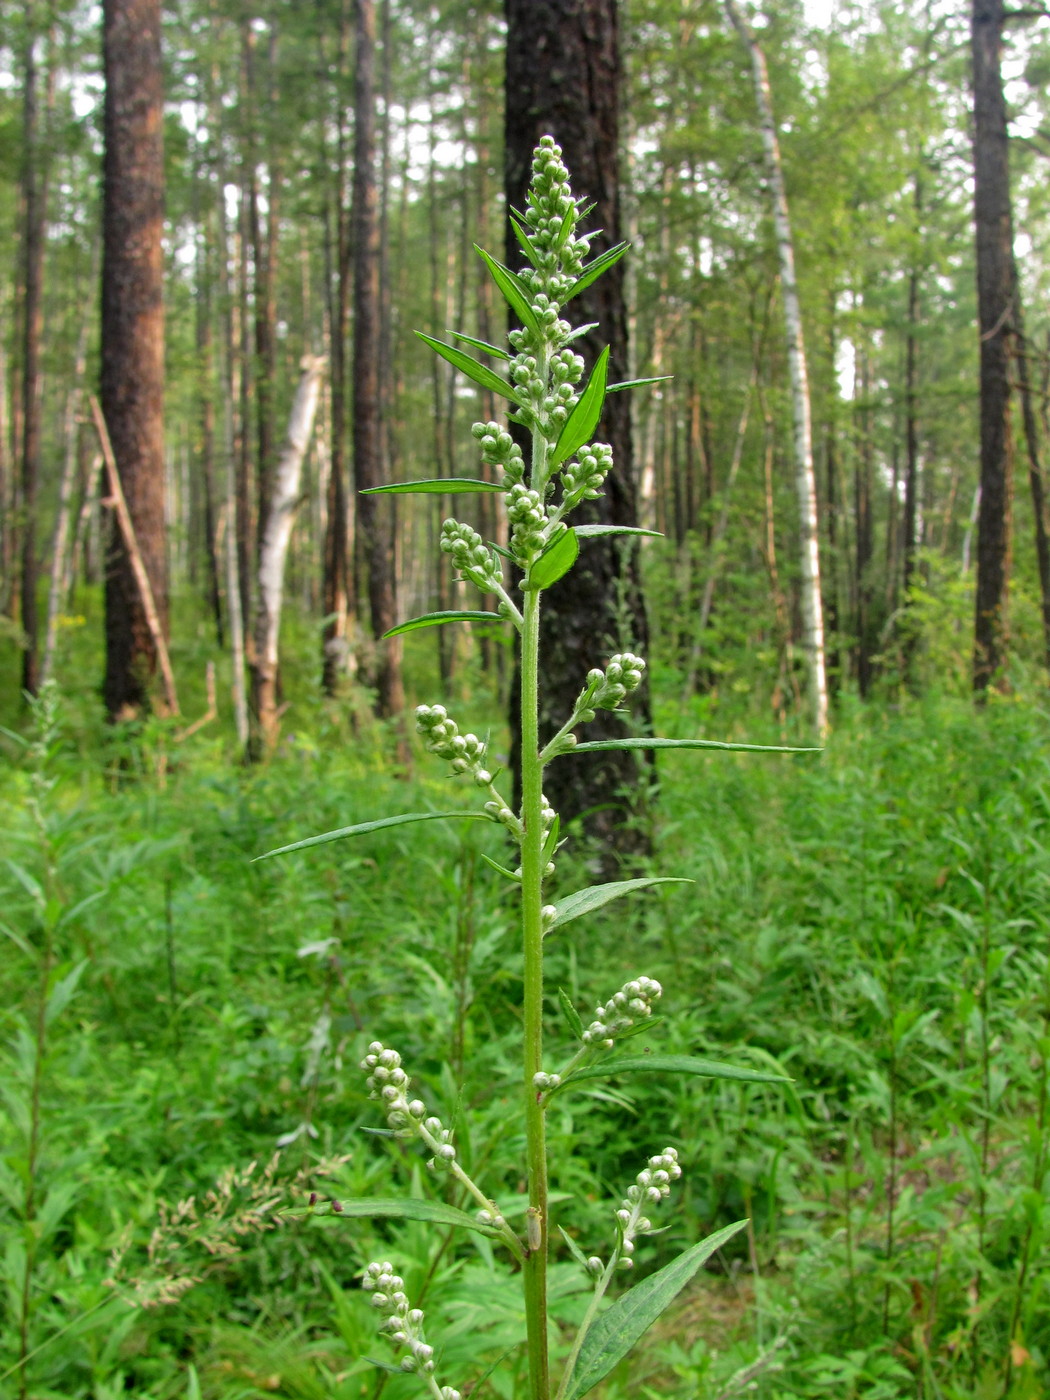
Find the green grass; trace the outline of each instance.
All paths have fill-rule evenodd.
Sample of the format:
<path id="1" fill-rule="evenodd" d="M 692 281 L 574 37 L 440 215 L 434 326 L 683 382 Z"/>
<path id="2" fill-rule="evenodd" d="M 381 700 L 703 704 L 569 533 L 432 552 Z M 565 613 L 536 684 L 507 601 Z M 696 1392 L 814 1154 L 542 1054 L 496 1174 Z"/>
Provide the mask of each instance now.
<path id="1" fill-rule="evenodd" d="M 501 1101 L 517 1091 L 514 1051 L 522 994 L 512 895 L 479 856 L 502 854 L 500 833 L 465 823 L 397 829 L 256 866 L 250 858 L 276 845 L 350 822 L 462 801 L 433 763 L 405 778 L 389 765 L 390 736 L 316 700 L 304 665 L 278 760 L 255 772 L 233 763 L 226 718 L 180 747 L 156 724 L 114 746 L 95 719 L 93 695 L 70 697 L 46 818 L 56 875 L 49 903 L 33 904 L 46 855 L 25 807 L 31 779 L 13 744 L 0 772 L 0 922 L 21 941 L 2 940 L 0 1234 L 4 1240 L 0 1375 L 16 1362 L 24 1248 L 33 1249 L 28 1396 L 375 1396 L 378 1372 L 360 1358 L 384 1355 L 354 1275 L 370 1256 L 396 1257 L 413 1297 L 425 1293 L 429 1333 L 444 1352 L 440 1373 L 461 1388 L 479 1377 L 523 1335 L 519 1291 L 480 1236 L 465 1240 L 410 1222 L 293 1221 L 231 1238 L 221 1222 L 249 1210 L 250 1183 L 222 1206 L 205 1198 L 228 1168 L 263 1170 L 283 1136 L 277 1195 L 435 1192 L 420 1159 L 361 1131 L 379 1123 L 356 1064 L 371 1037 L 395 1044 L 440 1116 L 457 1120 L 461 1157 L 510 1211 L 521 1190 L 522 1145 L 504 1132 Z M 649 1040 L 655 1049 L 713 1056 L 791 1074 L 792 1088 L 656 1077 L 592 1083 L 554 1101 L 549 1122 L 558 1218 L 588 1253 L 606 1248 L 610 1206 L 648 1153 L 673 1142 L 686 1170 L 661 1234 L 638 1250 L 641 1275 L 708 1231 L 747 1213 L 753 1222 L 601 1391 L 601 1395 L 953 1397 L 1042 1395 L 1049 1344 L 1045 1107 L 1050 1038 L 1050 773 L 1047 716 L 1030 700 L 997 701 L 977 715 L 964 701 L 933 699 L 894 710 L 848 708 L 822 759 L 692 754 L 661 765 L 658 872 L 692 877 L 568 925 L 551 936 L 550 971 L 585 1013 L 633 972 L 663 980 L 665 1021 Z M 56 1008 L 40 1073 L 36 1221 L 23 1220 L 42 928 L 53 927 L 56 981 L 85 964 L 65 1010 Z M 678 687 L 668 677 L 664 731 L 778 740 L 779 734 L 696 702 L 691 720 L 674 715 Z M 553 1271 L 556 1318 L 577 1318 L 585 1300 L 580 1273 L 563 1250 Z M 69 629 L 60 674 L 90 673 L 86 629 Z M 512 1351 L 488 1378 L 497 1395 L 520 1394 L 521 1360 Z M 123 1299 L 152 1295 L 184 1276 L 200 1280 L 173 1303 L 133 1309 Z M 148 1249 L 160 1212 L 193 1195 L 195 1208 Z M 203 688 L 187 655 L 185 715 L 203 710 Z M 412 1379 L 389 1377 L 389 1400 L 414 1394 Z M 587 882 L 560 861 L 561 893 Z M 127 1250 L 114 1276 L 107 1261 L 119 1242 Z M 566 1034 L 554 1005 L 549 1033 Z M 20 1394 L 9 1373 L 0 1394 Z"/>

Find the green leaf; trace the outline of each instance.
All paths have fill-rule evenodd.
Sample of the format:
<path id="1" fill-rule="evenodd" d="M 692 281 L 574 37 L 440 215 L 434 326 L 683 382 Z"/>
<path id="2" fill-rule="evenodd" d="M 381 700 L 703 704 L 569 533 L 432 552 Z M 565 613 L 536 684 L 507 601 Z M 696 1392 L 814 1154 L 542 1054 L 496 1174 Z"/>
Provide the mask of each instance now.
<path id="1" fill-rule="evenodd" d="M 584 1029 L 582 1020 L 567 993 L 559 986 L 558 991 L 558 1000 L 563 1013 L 572 1031 L 576 1038 L 582 1040 Z"/>
<path id="2" fill-rule="evenodd" d="M 508 868 L 500 864 L 485 853 L 481 853 L 481 857 L 483 861 L 496 871 L 508 879 L 517 884 L 521 884 L 521 876 L 516 874 Z"/>
<path id="3" fill-rule="evenodd" d="M 405 1374 L 400 1366 L 369 1356 L 361 1358 L 370 1365 L 389 1374 L 401 1375 Z"/>
<path id="4" fill-rule="evenodd" d="M 564 462 L 581 447 L 589 442 L 599 421 L 605 398 L 609 355 L 608 346 L 601 353 L 593 368 L 587 385 L 563 426 L 547 464 L 552 470 Z"/>
<path id="5" fill-rule="evenodd" d="M 570 527 L 560 534 L 543 552 L 530 567 L 525 586 L 531 589 L 538 590 L 550 587 L 568 572 L 575 562 L 579 552 L 578 540 L 574 529 Z"/>
<path id="6" fill-rule="evenodd" d="M 291 1218 L 316 1217 L 336 1219 L 391 1218 L 410 1220 L 462 1227 L 490 1236 L 497 1236 L 501 1233 L 492 1226 L 483 1224 L 466 1212 L 439 1201 L 407 1198 L 354 1198 L 338 1201 L 339 1210 L 334 1209 L 334 1203 L 327 1206 L 297 1207 L 282 1212 L 282 1216 Z"/>
<path id="7" fill-rule="evenodd" d="M 484 611 L 441 611 L 427 614 L 405 622 L 383 634 L 384 639 L 393 637 L 424 628 L 452 622 L 489 622 L 500 623 L 505 620 L 498 614 Z"/>
<path id="8" fill-rule="evenodd" d="M 64 977 L 55 984 L 48 997 L 45 1014 L 46 1025 L 50 1026 L 63 1013 L 75 993 L 80 980 L 88 965 L 88 959 L 84 959 L 78 964 Z"/>
<path id="9" fill-rule="evenodd" d="M 558 1228 L 574 1259 L 589 1273 L 587 1257 L 582 1250 L 576 1241 L 559 1225 Z"/>
<path id="10" fill-rule="evenodd" d="M 574 527 L 578 535 L 586 538 L 613 535 L 631 535 L 663 538 L 663 533 L 642 528 L 603 524 L 586 524 Z"/>
<path id="11" fill-rule="evenodd" d="M 658 376 L 618 382 L 607 386 L 607 394 L 622 391 L 673 380 L 674 376 Z"/>
<path id="12" fill-rule="evenodd" d="M 519 277 L 475 244 L 474 249 L 484 261 L 501 294 L 522 323 L 536 334 L 540 334 L 540 324 L 532 309 L 532 295 L 530 291 Z"/>
<path id="13" fill-rule="evenodd" d="M 614 882 L 589 887 L 567 897 L 556 904 L 557 914 L 549 927 L 553 929 L 595 910 L 616 899 L 638 890 L 669 883 L 694 883 L 686 877 L 647 877 L 624 881 Z"/>
<path id="14" fill-rule="evenodd" d="M 363 490 L 358 494 L 464 494 L 502 491 L 503 488 L 495 483 L 479 479 L 449 477 L 389 484 Z"/>
<path id="15" fill-rule="evenodd" d="M 693 739 L 682 740 L 662 738 L 626 738 L 612 740 L 590 741 L 579 744 L 573 749 L 566 751 L 573 753 L 618 750 L 709 749 L 715 750 L 766 753 L 789 753 L 798 754 L 823 752 L 822 748 L 807 748 L 783 746 L 772 746 Z"/>
<path id="16" fill-rule="evenodd" d="M 579 1068 L 550 1093 L 559 1092 L 579 1080 L 611 1077 L 623 1073 L 677 1073 L 706 1078 L 730 1080 L 739 1082 L 788 1085 L 794 1082 L 784 1076 L 691 1056 L 673 1054 L 669 1055 L 648 1054 L 605 1061 Z"/>
<path id="17" fill-rule="evenodd" d="M 593 282 L 624 255 L 630 246 L 629 242 L 621 242 L 583 267 L 581 274 L 569 291 L 565 299 L 566 303 Z"/>
<path id="18" fill-rule="evenodd" d="M 560 834 L 560 818 L 556 813 L 543 845 L 541 853 L 541 859 L 544 866 L 552 859 L 556 851 Z"/>
<path id="19" fill-rule="evenodd" d="M 251 863 L 255 863 L 281 855 L 382 829 L 415 822 L 443 819 L 492 820 L 486 813 L 464 810 L 451 812 L 436 812 L 404 814 L 346 827 L 309 838 L 269 851 L 255 858 Z"/>
<path id="20" fill-rule="evenodd" d="M 586 1336 L 564 1393 L 564 1400 L 579 1400 L 604 1378 L 661 1315 L 711 1256 L 747 1225 L 745 1219 L 724 1228 L 688 1249 L 663 1269 L 643 1280 L 615 1301 L 593 1324 Z"/>
<path id="21" fill-rule="evenodd" d="M 459 332 L 449 331 L 455 340 L 468 344 L 476 349 L 508 362 L 512 358 L 507 351 L 503 349 L 471 336 Z"/>
<path id="22" fill-rule="evenodd" d="M 542 270 L 539 257 L 529 238 L 528 231 L 512 213 L 509 217 L 516 237 L 525 255 L 537 270 Z"/>
<path id="23" fill-rule="evenodd" d="M 513 398 L 513 387 L 501 376 L 486 366 L 482 365 L 466 353 L 446 344 L 420 331 L 415 331 L 416 336 L 433 349 L 455 368 L 461 371 L 476 383 L 487 390 L 507 398 Z"/>

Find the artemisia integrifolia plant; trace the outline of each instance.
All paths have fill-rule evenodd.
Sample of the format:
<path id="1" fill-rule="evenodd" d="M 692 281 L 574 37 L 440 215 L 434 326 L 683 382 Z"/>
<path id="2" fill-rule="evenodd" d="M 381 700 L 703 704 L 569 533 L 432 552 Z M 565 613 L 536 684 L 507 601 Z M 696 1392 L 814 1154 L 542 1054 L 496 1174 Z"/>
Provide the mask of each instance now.
<path id="1" fill-rule="evenodd" d="M 569 523 L 580 502 L 598 497 L 613 463 L 610 446 L 593 440 L 607 393 L 631 386 L 607 384 L 608 350 L 602 352 L 588 374 L 574 344 L 589 327 L 574 327 L 562 312 L 571 299 L 624 255 L 626 243 L 588 261 L 591 235 L 578 229 L 589 210 L 572 193 L 559 146 L 545 136 L 535 151 L 526 210 L 510 216 L 526 262 L 517 273 L 477 249 L 521 328 L 509 332 L 509 353 L 462 334 L 454 339 L 503 362 L 505 378 L 456 346 L 420 337 L 470 379 L 510 402 L 509 420 L 526 428 L 532 443 L 529 462 L 507 428 L 493 421 L 473 425 L 481 460 L 500 472 L 500 481 L 442 478 L 377 488 L 383 491 L 445 495 L 499 490 L 505 497 L 509 533 L 506 551 L 488 543 L 469 525 L 451 518 L 442 525 L 441 546 L 459 575 L 498 603 L 498 611 L 431 613 L 394 629 L 396 633 L 454 621 L 504 622 L 517 631 L 520 645 L 521 806 L 515 811 L 481 737 L 463 732 L 442 704 L 420 706 L 415 715 L 426 748 L 478 791 L 481 809 L 473 813 L 411 813 L 342 829 L 284 847 L 277 854 L 384 827 L 436 817 L 473 815 L 503 826 L 517 849 L 517 867 L 496 867 L 519 888 L 524 962 L 522 1091 L 528 1197 L 523 1230 L 516 1229 L 458 1159 L 452 1132 L 416 1093 L 398 1051 L 375 1040 L 361 1063 L 369 1092 L 384 1114 L 387 1132 L 421 1145 L 433 1173 L 449 1173 L 477 1206 L 472 1214 L 435 1201 L 356 1200 L 331 1203 L 343 1215 L 423 1218 L 483 1232 L 502 1244 L 523 1282 L 530 1395 L 535 1400 L 579 1400 L 624 1356 L 714 1251 L 744 1225 L 739 1221 L 691 1248 L 606 1307 L 613 1279 L 632 1270 L 636 1243 L 653 1229 L 651 1216 L 682 1172 L 673 1146 L 648 1157 L 611 1217 L 605 1255 L 586 1255 L 563 1229 L 560 1236 L 594 1285 L 591 1301 L 555 1387 L 548 1358 L 547 1265 L 551 1234 L 545 1118 L 551 1099 L 584 1079 L 653 1070 L 759 1080 L 772 1076 L 692 1057 L 618 1054 L 618 1046 L 645 1028 L 662 988 L 653 978 L 639 974 L 610 995 L 586 1026 L 567 996 L 557 994 L 576 1049 L 544 1053 L 544 939 L 561 925 L 622 895 L 662 882 L 649 877 L 593 886 L 553 903 L 544 898 L 560 842 L 560 822 L 543 794 L 543 770 L 566 753 L 610 748 L 745 747 L 697 740 L 619 739 L 580 743 L 579 733 L 600 709 L 617 710 L 641 682 L 646 663 L 630 653 L 617 654 L 582 677 L 579 696 L 561 728 L 541 746 L 538 725 L 540 611 L 544 592 L 571 569 L 589 536 L 645 532 L 621 527 Z M 376 1260 L 361 1279 L 404 1371 L 415 1374 L 436 1400 L 460 1400 L 440 1370 L 440 1357 L 425 1336 L 421 1309 L 413 1306 L 393 1262 Z"/>

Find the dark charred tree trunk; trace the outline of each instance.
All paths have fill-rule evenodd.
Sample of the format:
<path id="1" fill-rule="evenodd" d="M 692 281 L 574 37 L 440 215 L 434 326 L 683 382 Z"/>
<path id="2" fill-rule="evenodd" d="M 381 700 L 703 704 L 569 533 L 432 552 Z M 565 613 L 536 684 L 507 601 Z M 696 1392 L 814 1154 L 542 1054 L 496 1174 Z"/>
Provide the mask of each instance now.
<path id="1" fill-rule="evenodd" d="M 164 183 L 162 135 L 163 107 L 159 0 L 103 0 L 103 43 L 105 78 L 104 137 L 101 402 L 131 519 L 164 630 L 167 626 L 168 605 L 165 545 L 163 407 L 164 353 L 163 265 L 162 246 Z M 149 706 L 148 684 L 157 664 L 157 655 L 129 557 L 115 518 L 111 519 L 106 575 L 106 670 L 103 695 L 110 720 L 129 718 Z"/>
<path id="2" fill-rule="evenodd" d="M 47 213 L 47 163 L 39 113 L 37 54 L 38 36 L 30 29 L 26 44 L 24 76 L 23 181 L 24 223 L 23 243 L 22 400 L 21 478 L 22 482 L 21 589 L 21 618 L 25 647 L 22 660 L 22 687 L 27 693 L 36 694 L 39 678 L 37 584 L 37 500 L 40 470 L 42 405 L 41 398 L 40 351 L 43 329 L 43 274 Z"/>
<path id="3" fill-rule="evenodd" d="M 1033 401 L 1030 368 L 1030 354 L 1024 330 L 1023 310 L 1019 290 L 1015 289 L 1015 345 L 1017 353 L 1017 374 L 1029 470 L 1029 483 L 1032 501 L 1037 564 L 1039 577 L 1044 639 L 1044 652 L 1046 663 L 1050 669 L 1050 524 L 1048 520 L 1045 479 L 1040 456 L 1039 434 Z"/>
<path id="4" fill-rule="evenodd" d="M 353 355 L 353 442 L 355 486 L 359 492 L 383 484 L 380 374 L 379 370 L 380 328 L 378 193 L 375 169 L 375 49 L 376 29 L 374 0 L 355 0 L 355 96 L 354 166 L 352 207 L 354 312 Z M 376 710 L 381 717 L 394 716 L 404 710 L 400 638 L 382 642 L 383 633 L 396 625 L 394 538 L 394 506 L 389 498 L 361 495 L 357 507 L 357 519 L 367 562 L 371 623 L 376 646 Z"/>
<path id="5" fill-rule="evenodd" d="M 322 587 L 325 624 L 323 635 L 322 684 L 326 695 L 335 696 L 341 675 L 345 670 L 351 590 L 348 550 L 348 475 L 346 455 L 346 362 L 350 277 L 350 239 L 345 197 L 346 143 L 343 88 L 347 72 L 350 29 L 350 0 L 344 0 L 341 15 L 336 95 L 336 171 L 332 210 L 327 224 L 328 293 L 329 297 L 331 437 Z"/>
<path id="6" fill-rule="evenodd" d="M 254 30 L 249 23 L 245 27 L 245 84 L 248 95 L 248 221 L 252 255 L 255 365 L 254 384 L 258 452 L 256 467 L 258 502 L 257 547 L 261 551 L 269 505 L 273 495 L 273 475 L 276 463 L 276 277 L 280 173 L 271 148 L 267 152 L 267 212 L 264 226 L 260 207 L 258 135 L 261 129 L 272 134 L 276 100 L 276 30 L 271 16 L 267 66 L 269 82 L 264 102 L 266 121 L 260 120 L 259 88 Z"/>
<path id="7" fill-rule="evenodd" d="M 604 231 L 591 247 L 598 254 L 622 237 L 618 159 L 620 144 L 620 92 L 623 79 L 617 0 L 504 0 L 508 27 L 505 90 L 505 187 L 508 204 L 523 209 L 535 144 L 548 132 L 561 144 L 575 192 L 596 202 L 590 222 Z M 617 650 L 647 654 L 648 631 L 635 544 L 598 539 L 587 542 L 570 577 L 550 590 L 545 599 L 540 735 L 541 743 L 564 721 L 589 669 Z M 629 856 L 648 847 L 645 825 L 630 819 L 639 792 L 648 790 L 652 763 L 627 752 L 613 752 L 562 759 L 546 771 L 546 794 L 564 820 L 583 815 L 586 832 L 603 844 L 608 865 L 614 853 Z M 628 376 L 627 327 L 622 260 L 571 303 L 574 323 L 598 322 L 598 328 L 576 343 L 590 365 L 606 343 L 611 347 L 610 372 L 614 379 Z M 615 464 L 602 498 L 578 513 L 583 520 L 635 525 L 637 508 L 628 394 L 614 394 L 609 399 L 597 435 L 612 446 Z M 624 721 L 603 710 L 587 729 L 587 739 L 624 735 Z M 651 716 L 645 690 L 632 701 L 632 714 L 646 726 Z M 514 268 L 520 264 L 520 252 L 508 228 L 506 257 Z"/>
<path id="8" fill-rule="evenodd" d="M 863 700 L 870 694 L 874 677 L 873 653 L 876 645 L 872 614 L 874 595 L 872 572 L 874 553 L 874 538 L 872 505 L 873 457 L 873 435 L 869 358 L 866 346 L 861 352 L 859 372 L 860 402 L 857 407 L 857 437 L 854 472 L 855 542 L 855 571 L 854 588 L 856 604 L 855 627 L 857 641 L 856 670 L 859 693 Z"/>
<path id="9" fill-rule="evenodd" d="M 973 0 L 971 23 L 974 99 L 975 220 L 980 348 L 980 508 L 978 526 L 973 685 L 978 694 L 994 683 L 1001 684 L 1008 643 L 1007 603 L 1011 557 L 1011 522 L 1013 455 L 1010 404 L 1010 365 L 1015 309 L 1015 290 L 1006 108 L 1000 62 L 1004 0 Z"/>
<path id="10" fill-rule="evenodd" d="M 208 603 L 213 616 L 218 648 L 224 649 L 225 637 L 221 595 L 222 572 L 217 546 L 215 455 L 215 372 L 213 346 L 213 318 L 212 295 L 214 254 L 212 230 L 213 213 L 209 207 L 200 211 L 200 228 L 197 255 L 197 299 L 195 332 L 197 359 L 199 404 L 198 451 L 202 494 L 202 530 L 191 539 L 191 549 L 195 552 L 202 541 L 206 558 Z M 197 174 L 197 188 L 206 184 L 203 163 Z"/>

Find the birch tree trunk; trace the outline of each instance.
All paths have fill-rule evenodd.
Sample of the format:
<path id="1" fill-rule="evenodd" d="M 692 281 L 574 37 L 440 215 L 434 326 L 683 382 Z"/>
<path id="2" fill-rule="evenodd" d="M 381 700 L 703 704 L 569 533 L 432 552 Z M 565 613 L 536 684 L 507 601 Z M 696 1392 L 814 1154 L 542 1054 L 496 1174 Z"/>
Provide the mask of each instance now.
<path id="1" fill-rule="evenodd" d="M 75 360 L 74 383 L 67 395 L 64 423 L 65 455 L 51 555 L 50 581 L 44 651 L 39 680 L 42 686 L 50 677 L 57 643 L 58 619 L 66 594 L 64 589 L 73 497 L 78 473 L 78 405 L 84 386 L 88 332 L 88 321 L 85 317 L 79 333 Z M 96 277 L 92 269 L 92 282 Z"/>
<path id="2" fill-rule="evenodd" d="M 734 0 L 724 0 L 727 14 L 748 50 L 751 62 L 777 246 L 782 289 L 793 416 L 796 490 L 798 500 L 801 555 L 801 590 L 802 642 L 807 664 L 811 711 L 817 736 L 823 738 L 828 728 L 828 704 L 820 573 L 817 499 L 813 460 L 811 414 L 806 360 L 791 229 L 765 56 L 755 34 Z"/>
<path id="3" fill-rule="evenodd" d="M 252 664 L 253 706 L 256 729 L 250 744 L 250 757 L 256 760 L 275 746 L 279 729 L 277 700 L 278 645 L 283 593 L 284 569 L 300 494 L 302 466 L 319 399 L 325 361 L 323 357 L 305 356 L 302 363 L 302 374 L 291 412 L 287 439 L 276 466 L 260 551 L 254 660 Z"/>

